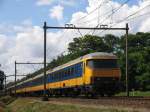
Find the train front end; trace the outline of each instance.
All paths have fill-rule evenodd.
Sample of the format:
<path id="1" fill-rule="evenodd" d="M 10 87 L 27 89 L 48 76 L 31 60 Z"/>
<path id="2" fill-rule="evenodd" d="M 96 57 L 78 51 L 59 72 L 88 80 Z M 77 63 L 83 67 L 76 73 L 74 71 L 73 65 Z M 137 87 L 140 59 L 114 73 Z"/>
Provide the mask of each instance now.
<path id="1" fill-rule="evenodd" d="M 86 61 L 86 66 L 85 70 L 86 74 L 86 78 L 90 85 L 90 88 L 92 88 L 92 92 L 95 94 L 99 94 L 103 96 L 106 95 L 111 96 L 115 94 L 118 90 L 120 78 L 121 76 L 121 72 L 117 62 L 117 57 L 115 55 L 108 53 L 95 53 L 88 57 L 88 59 Z"/>

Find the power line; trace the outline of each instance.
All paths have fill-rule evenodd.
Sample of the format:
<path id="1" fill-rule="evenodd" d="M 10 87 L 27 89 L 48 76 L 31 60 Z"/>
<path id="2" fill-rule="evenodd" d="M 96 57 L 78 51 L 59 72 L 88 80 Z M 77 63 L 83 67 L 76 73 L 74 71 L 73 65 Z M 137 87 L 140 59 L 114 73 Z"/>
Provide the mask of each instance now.
<path id="1" fill-rule="evenodd" d="M 81 36 L 82 38 L 83 36 L 79 29 L 78 30 L 78 31 Z"/>
<path id="2" fill-rule="evenodd" d="M 104 22 L 114 14 L 119 10 L 126 4 L 131 0 L 126 0 L 126 1 L 113 11 L 112 12 L 112 13 L 103 19 L 104 20 L 95 27 L 97 27 Z M 93 35 L 95 31 L 95 29 L 92 34 Z"/>
<path id="3" fill-rule="evenodd" d="M 137 14 L 146 8 L 150 6 L 150 4 L 137 11 L 131 14 L 123 19 L 118 21 L 109 28 L 111 28 L 116 25 L 127 20 L 133 19 L 138 17 L 138 16 L 136 17 L 130 18 L 131 17 Z M 142 16 L 146 14 L 150 14 L 150 12 L 140 15 L 139 16 Z M 104 32 L 106 30 L 103 30 L 103 31 L 98 34 L 100 34 Z M 129 17 L 130 19 L 128 19 Z"/>
<path id="4" fill-rule="evenodd" d="M 120 23 L 135 15 L 137 14 L 146 8 L 150 6 L 150 4 L 137 11 L 132 14 L 131 14 L 122 20 L 118 21 L 118 23 Z"/>
<path id="5" fill-rule="evenodd" d="M 117 8 L 115 9 L 112 10 L 114 11 L 111 10 L 111 14 L 108 13 L 110 13 L 110 11 L 106 12 L 105 15 L 109 14 L 107 17 L 104 18 L 102 22 L 97 24 L 96 27 L 97 27 L 102 23 L 105 21 L 115 13 L 119 10 L 120 10 L 120 8 L 124 6 L 124 5 L 130 1 L 131 0 L 127 0 Z M 81 23 L 84 24 L 82 23 L 87 23 L 92 21 L 96 19 L 98 17 L 95 17 L 87 21 Z M 99 9 L 98 6 L 97 8 L 90 12 L 89 14 L 93 13 L 95 10 Z M 83 17 L 81 17 L 83 18 L 87 17 L 87 15 Z M 94 34 L 95 30 L 94 30 L 92 34 Z M 105 2 L 108 3 L 110 1 Z M 89 34 L 91 31 L 88 32 L 88 33 Z M 78 20 L 82 19 L 81 18 L 79 19 Z M 98 16 L 101 17 L 103 16 Z M 99 5 L 99 7 L 100 7 L 100 6 Z"/>
<path id="6" fill-rule="evenodd" d="M 97 7 L 86 15 L 76 20 L 77 22 L 78 24 L 79 22 L 79 21 L 85 18 L 93 13 L 97 10 L 103 5 L 109 2 L 109 0 L 104 2 L 103 2 Z"/>
<path id="7" fill-rule="evenodd" d="M 130 20 L 143 16 L 148 15 L 150 14 L 150 12 L 148 12 L 134 17 L 132 18 L 127 19 Z"/>
<path id="8" fill-rule="evenodd" d="M 131 0 L 127 0 L 117 8 L 109 15 L 105 18 L 103 20 L 101 23 L 105 22 L 106 20 L 118 11 L 126 4 Z M 100 25 L 99 23 L 98 25 Z"/>

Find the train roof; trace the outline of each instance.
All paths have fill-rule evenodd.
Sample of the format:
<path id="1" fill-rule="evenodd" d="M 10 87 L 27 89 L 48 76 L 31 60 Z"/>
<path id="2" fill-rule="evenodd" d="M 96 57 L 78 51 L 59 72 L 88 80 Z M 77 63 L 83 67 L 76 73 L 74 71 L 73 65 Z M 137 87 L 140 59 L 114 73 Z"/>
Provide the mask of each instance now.
<path id="1" fill-rule="evenodd" d="M 96 53 L 91 53 L 83 56 L 83 58 L 106 58 L 104 59 L 108 58 L 111 58 L 116 59 L 117 58 L 113 53 L 99 52 L 94 52 Z"/>

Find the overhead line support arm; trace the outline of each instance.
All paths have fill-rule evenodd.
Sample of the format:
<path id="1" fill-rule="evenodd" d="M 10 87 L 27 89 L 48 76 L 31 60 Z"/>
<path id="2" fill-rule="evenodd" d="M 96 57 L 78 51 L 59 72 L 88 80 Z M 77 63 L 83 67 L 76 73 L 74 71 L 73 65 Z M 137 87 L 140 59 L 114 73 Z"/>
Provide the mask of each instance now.
<path id="1" fill-rule="evenodd" d="M 49 26 L 44 27 L 47 29 L 77 29 L 90 30 L 126 30 L 126 28 L 112 28 L 100 27 L 101 28 L 97 27 L 59 27 Z"/>

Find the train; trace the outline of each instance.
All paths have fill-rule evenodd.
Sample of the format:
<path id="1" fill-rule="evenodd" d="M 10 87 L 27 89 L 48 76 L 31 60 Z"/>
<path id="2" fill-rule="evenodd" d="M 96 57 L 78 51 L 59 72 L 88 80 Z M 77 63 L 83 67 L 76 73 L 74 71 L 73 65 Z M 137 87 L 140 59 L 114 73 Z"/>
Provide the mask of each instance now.
<path id="1" fill-rule="evenodd" d="M 117 56 L 111 53 L 101 52 L 97 52 L 88 54 L 73 60 L 67 63 L 54 68 L 47 71 L 46 74 L 46 94 L 49 96 L 69 96 L 88 95 L 86 96 L 92 95 L 90 96 L 98 95 L 105 96 L 103 95 L 111 96 L 115 94 L 117 92 L 119 85 L 121 75 L 121 71 L 118 65 L 117 60 L 118 60 Z M 7 91 L 12 94 L 23 95 L 42 95 L 44 91 L 44 77 L 43 73 L 37 75 L 36 76 L 23 81 L 16 84 L 16 88 L 15 90 L 15 85 L 10 85 L 12 86 L 7 87 Z"/>

